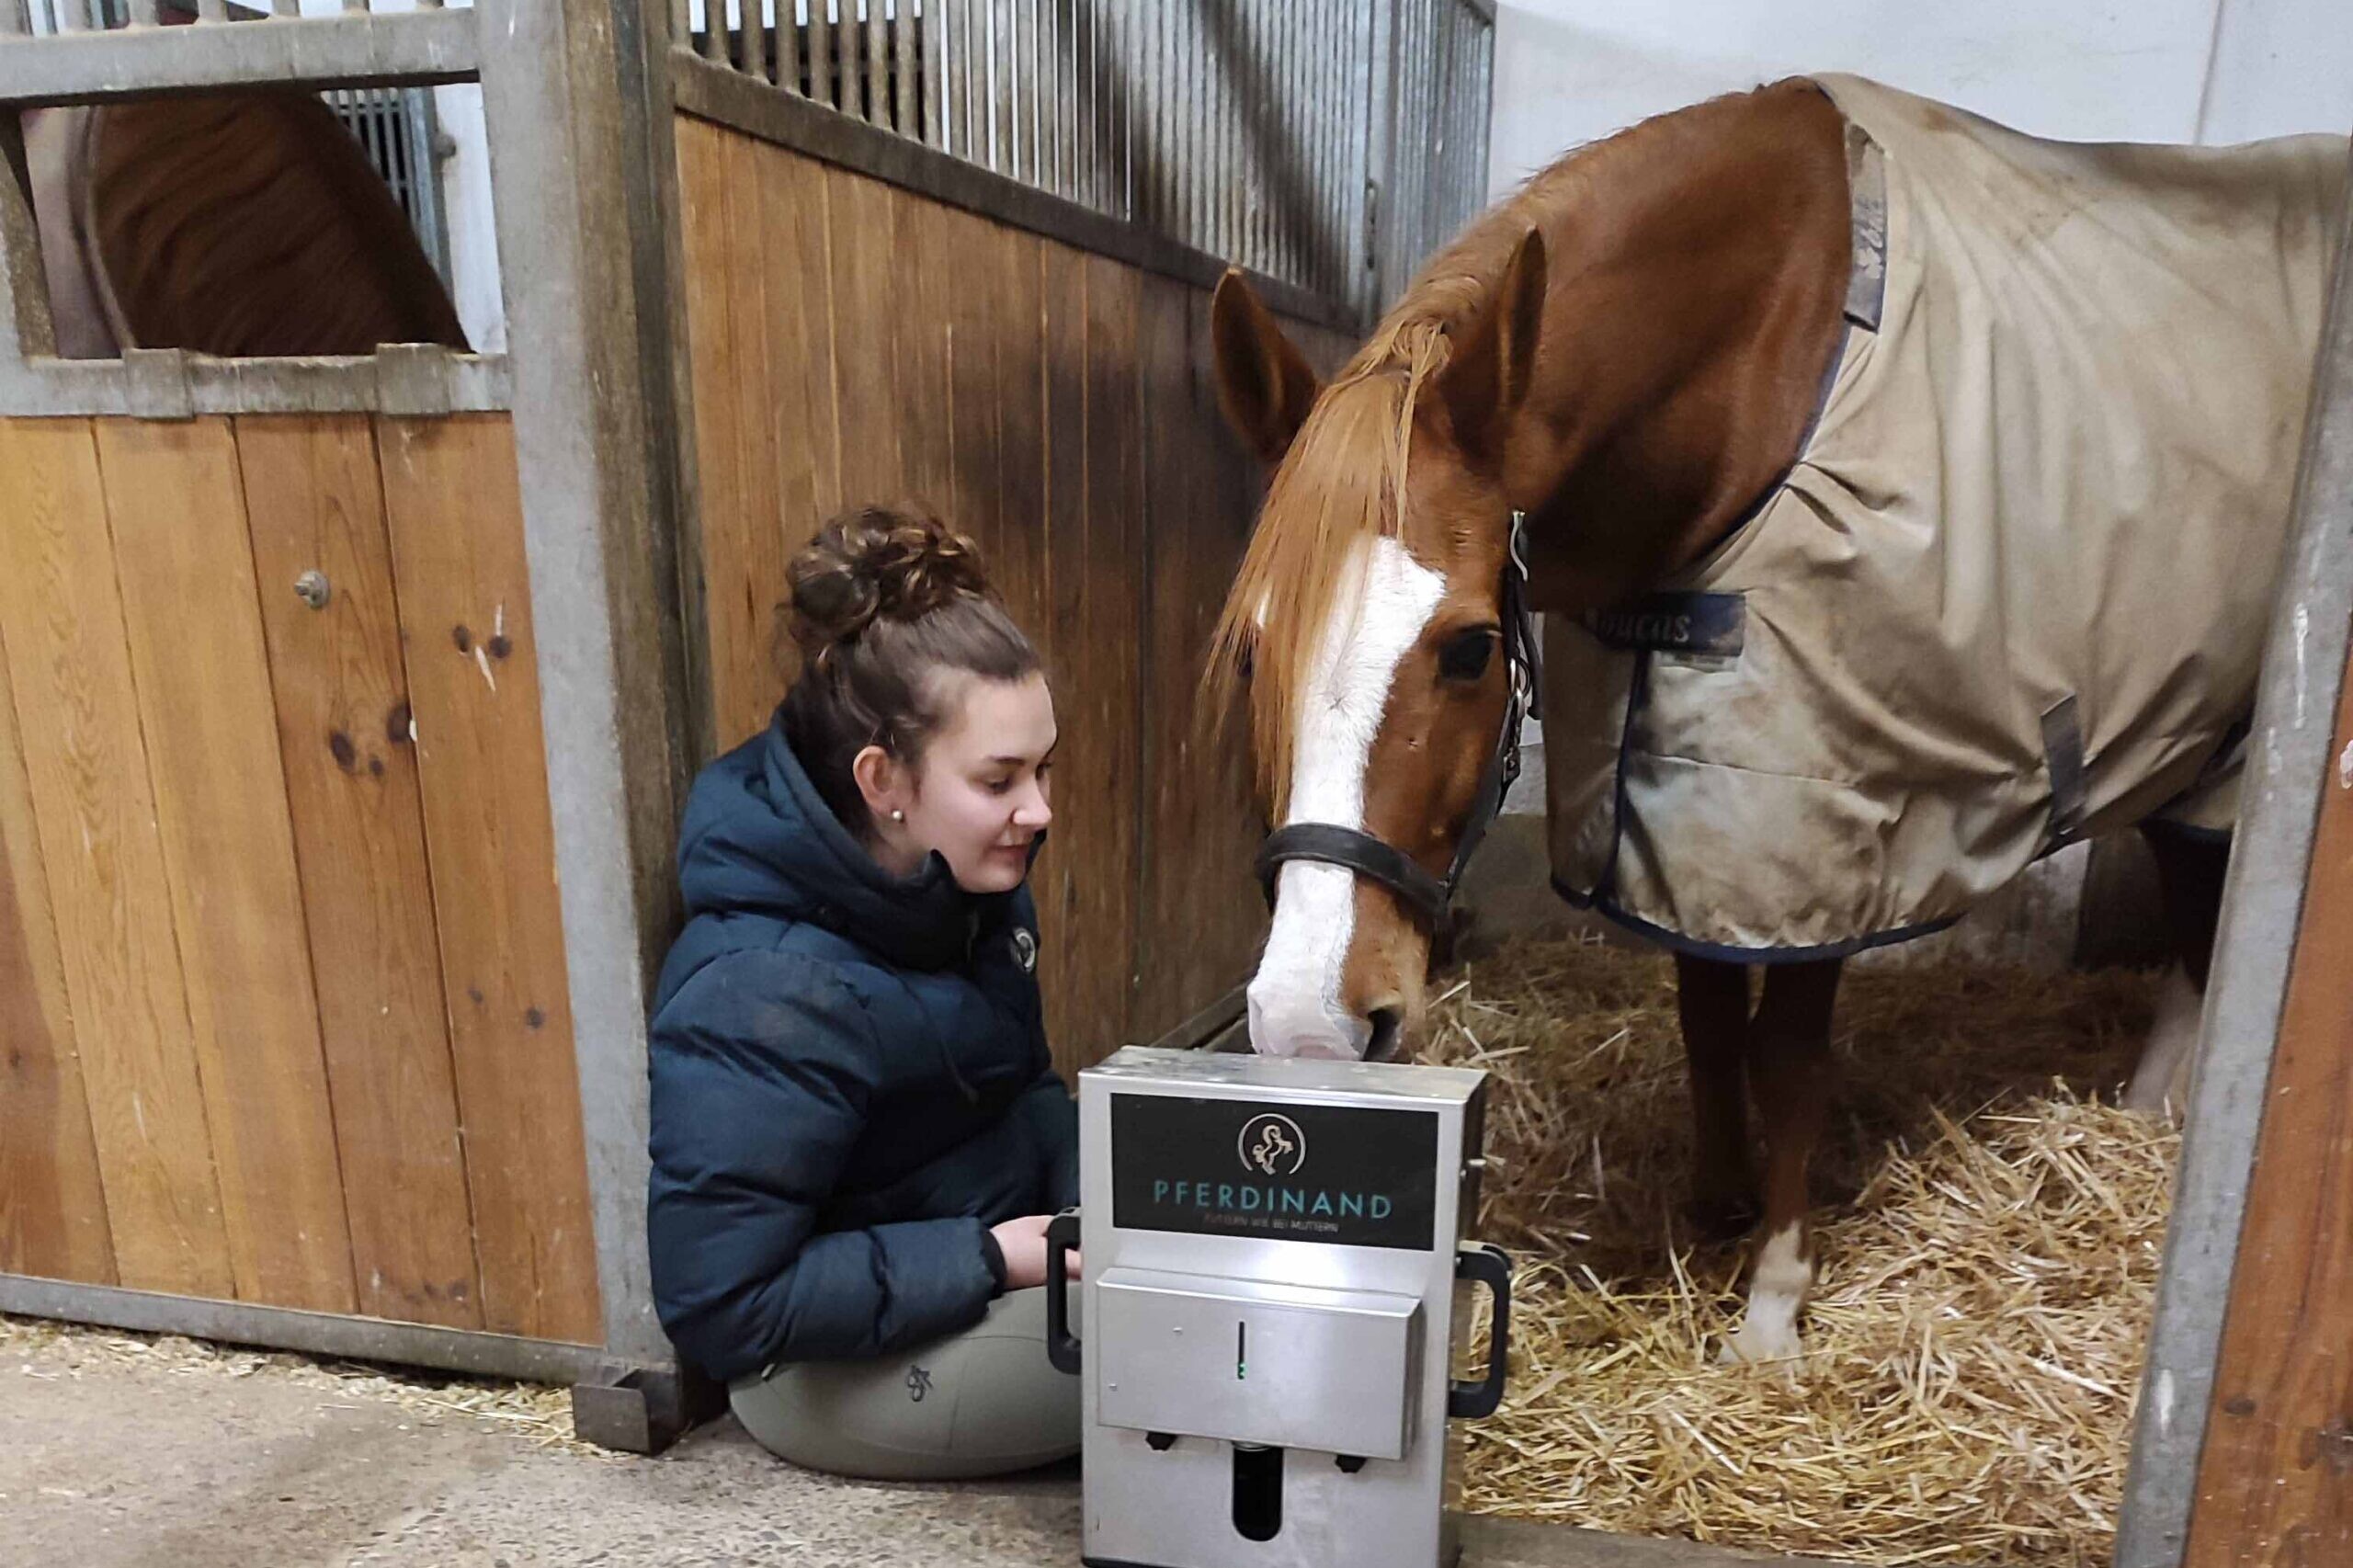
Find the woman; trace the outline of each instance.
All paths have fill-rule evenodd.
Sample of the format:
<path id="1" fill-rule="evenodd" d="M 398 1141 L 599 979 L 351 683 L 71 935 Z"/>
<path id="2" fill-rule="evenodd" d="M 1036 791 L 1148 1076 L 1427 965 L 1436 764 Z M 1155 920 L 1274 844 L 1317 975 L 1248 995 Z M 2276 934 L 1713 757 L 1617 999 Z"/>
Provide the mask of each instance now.
<path id="1" fill-rule="evenodd" d="M 733 1409 L 757 1440 L 789 1460 L 841 1474 L 930 1478 L 995 1473 L 1063 1458 L 1079 1447 L 1077 1381 L 1052 1371 L 1043 1349 L 1046 1220 L 1077 1199 L 1075 1108 L 1051 1067 L 1040 1023 L 1035 909 L 1024 883 L 1049 820 L 1048 777 L 1057 726 L 1038 655 L 990 592 L 972 545 L 926 515 L 868 507 L 834 521 L 791 562 L 789 623 L 802 665 L 768 730 L 704 770 L 681 827 L 680 871 L 688 920 L 665 965 L 653 1021 L 650 1239 L 657 1311 L 682 1354 L 730 1385 Z"/>

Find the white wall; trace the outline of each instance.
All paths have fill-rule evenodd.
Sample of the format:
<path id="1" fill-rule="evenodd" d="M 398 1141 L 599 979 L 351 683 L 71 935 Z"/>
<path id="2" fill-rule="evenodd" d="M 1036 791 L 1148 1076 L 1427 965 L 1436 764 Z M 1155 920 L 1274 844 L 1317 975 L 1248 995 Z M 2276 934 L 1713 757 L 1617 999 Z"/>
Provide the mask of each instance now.
<path id="1" fill-rule="evenodd" d="M 1834 70 L 1857 73 L 1960 106 L 2036 134 L 2078 139 L 2224 142 L 2300 131 L 2353 131 L 2353 34 L 2345 0 L 1506 0 L 1498 7 L 1490 187 L 1499 195 L 1567 150 L 1654 114 L 1789 74 Z"/>
<path id="2" fill-rule="evenodd" d="M 439 165 L 440 185 L 449 244 L 453 301 L 472 348 L 482 355 L 506 351 L 506 332 L 492 203 L 490 163 L 480 84 L 463 84 L 434 89 L 436 114 L 441 134 L 448 138 L 451 154 Z"/>
<path id="3" fill-rule="evenodd" d="M 2353 17 L 2344 0 L 2222 0 L 2211 74 L 2200 118 L 2198 141 L 2221 144 L 2308 130 L 2347 131 L 2353 119 Z"/>

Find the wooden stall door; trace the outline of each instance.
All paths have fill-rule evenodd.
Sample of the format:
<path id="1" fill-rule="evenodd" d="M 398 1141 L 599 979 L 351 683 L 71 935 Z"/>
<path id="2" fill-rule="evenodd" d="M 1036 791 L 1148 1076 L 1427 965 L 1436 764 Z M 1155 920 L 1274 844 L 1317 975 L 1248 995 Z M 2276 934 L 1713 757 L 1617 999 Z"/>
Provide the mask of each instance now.
<path id="1" fill-rule="evenodd" d="M 354 415 L 307 419 L 0 420 L 0 1270 L 185 1294 L 594 1343 L 601 1331 L 509 421 L 499 415 L 384 423 Z"/>

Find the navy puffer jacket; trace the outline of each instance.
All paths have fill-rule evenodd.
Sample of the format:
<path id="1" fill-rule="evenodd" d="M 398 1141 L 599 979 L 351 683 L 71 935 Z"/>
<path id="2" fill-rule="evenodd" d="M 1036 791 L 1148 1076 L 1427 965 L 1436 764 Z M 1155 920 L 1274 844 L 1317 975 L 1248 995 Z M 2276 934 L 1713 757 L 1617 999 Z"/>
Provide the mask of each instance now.
<path id="1" fill-rule="evenodd" d="M 776 723 L 710 767 L 697 780 L 681 830 L 680 871 L 688 919 L 664 968 L 652 1022 L 650 1244 L 656 1311 L 683 1356 L 722 1380 L 786 1361 L 873 1357 L 974 1324 L 997 1289 L 985 1230 L 1007 1218 L 1054 1211 L 1076 1201 L 1076 1112 L 1051 1063 L 1040 1023 L 1035 912 L 1028 890 L 982 897 L 961 891 L 938 856 L 904 881 L 887 875 L 830 812 Z"/>

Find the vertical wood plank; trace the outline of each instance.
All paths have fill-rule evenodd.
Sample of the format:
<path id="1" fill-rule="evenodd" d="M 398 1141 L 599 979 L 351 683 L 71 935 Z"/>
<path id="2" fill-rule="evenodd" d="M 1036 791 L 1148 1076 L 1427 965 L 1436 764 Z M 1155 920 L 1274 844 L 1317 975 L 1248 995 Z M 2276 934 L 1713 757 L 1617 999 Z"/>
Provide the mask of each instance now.
<path id="1" fill-rule="evenodd" d="M 724 429 L 735 445 L 730 466 L 737 482 L 729 516 L 704 512 L 704 547 L 710 573 L 707 611 L 713 651 L 713 710 L 722 750 L 763 728 L 781 693 L 771 655 L 769 630 L 775 608 L 786 592 L 775 447 L 778 398 L 766 320 L 765 275 L 775 263 L 765 254 L 765 176 L 775 161 L 768 149 L 750 137 L 722 131 L 729 198 L 725 222 L 726 265 L 718 276 L 727 293 L 728 346 L 733 375 L 722 393 L 733 401 Z"/>
<path id="2" fill-rule="evenodd" d="M 493 1331 L 592 1344 L 601 1335 L 601 1319 L 556 877 L 529 594 L 510 423 L 503 415 L 380 420 L 378 434 L 403 631 L 406 642 L 442 971 L 450 1007 L 455 1067 L 481 1272 L 483 1326 Z"/>
<path id="3" fill-rule="evenodd" d="M 1079 687 L 1089 662 L 1082 618 L 1086 494 L 1087 276 L 1083 254 L 1052 241 L 1041 241 L 1041 333 L 1043 347 L 1043 527 L 1045 559 L 1041 650 L 1052 674 L 1061 737 L 1054 820 L 1047 846 L 1033 870 L 1032 886 L 1040 918 L 1041 954 L 1039 971 L 1049 1035 L 1057 1065 L 1068 1075 L 1097 1057 L 1105 1021 L 1088 1010 L 1096 999 L 1086 989 L 1087 934 L 1079 918 L 1077 882 L 1088 841 L 1101 838 L 1100 817 L 1108 808 L 1106 782 L 1092 776 L 1086 699 Z"/>
<path id="4" fill-rule="evenodd" d="M 2353 1561 L 2353 790 L 2332 778 L 2320 807 L 2297 941 L 2273 1060 L 2200 1467 L 2184 1568 L 2308 1568 Z M 2353 748 L 2353 677 L 2343 687 L 2331 756 Z"/>
<path id="5" fill-rule="evenodd" d="M 1038 894 L 1049 940 L 1050 1025 L 1059 1062 L 1067 1070 L 1102 1056 L 1127 1037 L 1131 997 L 1138 756 L 1135 678 L 1141 623 L 1141 416 L 1134 356 L 1141 286 L 1133 269 L 1049 244 L 1046 264 L 1049 590 L 1064 782 Z"/>
<path id="6" fill-rule="evenodd" d="M 895 191 L 882 183 L 837 168 L 827 168 L 834 353 L 834 395 L 845 505 L 889 500 L 905 494 L 907 468 L 903 454 L 891 322 L 904 304 L 899 269 L 893 256 Z"/>
<path id="7" fill-rule="evenodd" d="M 0 626 L 6 626 L 21 737 L 83 1068 L 119 1281 L 130 1287 L 226 1299 L 234 1290 L 176 944 L 93 433 L 86 420 L 0 420 Z"/>
<path id="8" fill-rule="evenodd" d="M 893 287 L 887 317 L 873 324 L 878 341 L 889 341 L 892 361 L 902 470 L 894 494 L 944 506 L 951 486 L 949 390 L 949 302 L 955 273 L 976 263 L 972 253 L 956 254 L 949 243 L 952 233 L 967 233 L 953 224 L 965 213 L 894 187 L 890 192 L 895 264 L 888 273 Z"/>
<path id="9" fill-rule="evenodd" d="M 763 146 L 761 297 L 774 398 L 766 413 L 773 428 L 775 517 L 781 535 L 778 544 L 779 575 L 764 613 L 771 617 L 789 593 L 781 569 L 843 502 L 840 440 L 834 399 L 835 347 L 831 297 L 831 245 L 826 165 L 786 149 Z M 773 642 L 776 631 L 771 618 L 764 634 Z"/>
<path id="10" fill-rule="evenodd" d="M 1246 979 L 1266 923 L 1250 865 L 1259 828 L 1251 797 L 1246 735 L 1237 715 L 1205 734 L 1198 709 L 1199 683 L 1208 642 L 1256 510 L 1257 465 L 1224 434 L 1211 380 L 1207 295 L 1147 278 L 1140 350 L 1148 419 L 1143 425 L 1148 540 L 1142 555 L 1150 593 L 1142 683 L 1141 840 L 1138 855 L 1135 1035 L 1147 1040 L 1176 1027 Z"/>
<path id="11" fill-rule="evenodd" d="M 966 262 L 949 278 L 948 321 L 949 369 L 948 435 L 950 483 L 942 502 L 950 524 L 977 541 L 993 583 L 1017 623 L 1029 631 L 1029 623 L 1013 597 L 1017 589 L 1001 540 L 1003 434 L 1003 408 L 998 383 L 998 366 L 1007 335 L 999 315 L 996 226 L 973 215 L 949 209 L 938 216 L 945 244 L 961 253 Z"/>
<path id="12" fill-rule="evenodd" d="M 349 1241 L 241 478 L 226 419 L 179 422 L 99 420 L 95 427 L 195 1045 L 235 1281 L 240 1299 L 324 1312 L 351 1312 L 355 1299 Z"/>
<path id="13" fill-rule="evenodd" d="M 1138 367 L 1138 341 L 1143 278 L 1141 270 L 1090 255 L 1086 292 L 1088 366 L 1083 621 L 1087 657 L 1082 710 L 1097 767 L 1082 775 L 1099 786 L 1106 806 L 1094 843 L 1082 846 L 1081 918 L 1092 947 L 1079 1013 L 1092 1022 L 1068 1042 L 1069 1048 L 1101 1054 L 1131 1035 L 1138 811 L 1141 797 L 1140 671 L 1148 579 L 1141 567 L 1143 540 L 1142 403 Z"/>
<path id="14" fill-rule="evenodd" d="M 737 396 L 735 362 L 742 338 L 730 278 L 745 262 L 732 248 L 730 205 L 756 204 L 757 195 L 733 179 L 727 146 L 737 135 L 708 121 L 680 116 L 676 134 L 688 328 L 699 499 L 696 534 L 700 545 L 704 613 L 704 661 L 717 744 L 722 751 L 738 737 L 743 702 L 741 595 L 732 590 L 742 578 L 745 513 L 758 489 L 757 476 L 745 472 L 743 430 L 746 414 Z"/>
<path id="15" fill-rule="evenodd" d="M 65 978 L 17 725 L 4 636 L 0 636 L 0 1271 L 111 1285 L 116 1278 L 104 1192 L 67 995 Z"/>
<path id="16" fill-rule="evenodd" d="M 1047 393 L 1045 304 L 1043 295 L 1043 241 L 1029 232 L 992 224 L 994 268 L 974 272 L 992 290 L 996 346 L 995 398 L 999 447 L 993 572 L 1013 614 L 1043 652 L 1051 610 L 1046 487 Z"/>
<path id="17" fill-rule="evenodd" d="M 949 274 L 950 428 L 955 524 L 981 543 L 990 577 L 1011 616 L 1044 653 L 1047 644 L 1042 434 L 1043 377 L 1038 239 L 968 214 L 945 209 L 942 217 L 949 253 L 964 258 Z"/>
<path id="18" fill-rule="evenodd" d="M 438 965 L 410 709 L 372 427 L 367 415 L 239 419 L 236 431 L 318 1006 L 361 1312 L 373 1316 L 473 1329 L 482 1323 L 445 1003 Z M 307 571 L 323 573 L 331 597 L 315 609 L 290 591 Z"/>

